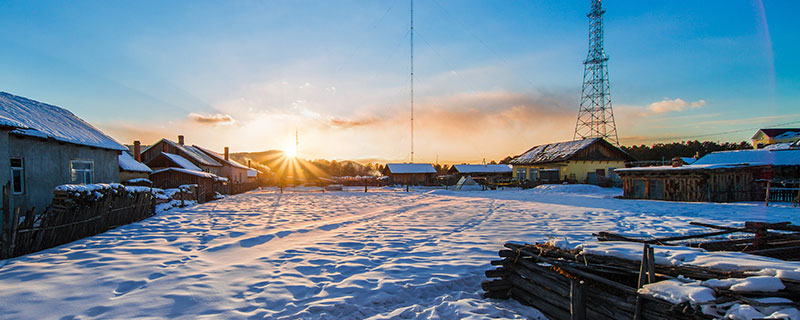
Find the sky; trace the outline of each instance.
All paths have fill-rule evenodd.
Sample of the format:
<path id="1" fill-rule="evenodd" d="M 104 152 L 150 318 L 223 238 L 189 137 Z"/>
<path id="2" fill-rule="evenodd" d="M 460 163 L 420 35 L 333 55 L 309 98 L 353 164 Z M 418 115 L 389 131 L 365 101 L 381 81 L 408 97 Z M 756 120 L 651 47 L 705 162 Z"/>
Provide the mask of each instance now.
<path id="1" fill-rule="evenodd" d="M 186 142 L 219 150 L 228 145 L 232 152 L 294 149 L 297 135 L 298 156 L 309 159 L 345 159 L 410 162 L 410 1 L 362 0 L 172 1 L 0 1 L 0 90 L 66 108 L 122 143 L 152 143 L 163 137 L 186 136 Z M 800 42 L 800 24 L 792 15 L 800 10 L 799 1 L 637 1 L 605 0 L 605 39 L 613 109 L 621 144 L 628 145 L 689 140 L 744 141 L 762 127 L 800 127 Z M 572 140 L 579 105 L 584 61 L 588 49 L 589 1 L 418 0 L 414 2 L 414 162 L 478 163 L 520 154 L 536 144 Z"/>

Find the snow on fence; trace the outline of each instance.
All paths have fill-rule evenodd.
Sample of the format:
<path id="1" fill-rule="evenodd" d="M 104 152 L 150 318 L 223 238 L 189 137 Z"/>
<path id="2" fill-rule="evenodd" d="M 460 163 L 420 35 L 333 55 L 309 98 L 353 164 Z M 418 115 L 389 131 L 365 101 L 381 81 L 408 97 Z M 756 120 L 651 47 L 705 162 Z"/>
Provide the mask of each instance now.
<path id="1" fill-rule="evenodd" d="M 53 247 L 104 232 L 114 227 L 138 221 L 153 215 L 155 211 L 156 198 L 149 187 L 126 187 L 120 184 L 96 184 L 92 185 L 63 185 L 55 188 L 53 203 L 41 214 L 35 215 L 33 210 L 21 213 L 18 207 L 10 216 L 8 211 L 3 214 L 10 218 L 10 224 L 4 225 L 1 258 L 8 258 L 22 255 Z"/>
<path id="2" fill-rule="evenodd" d="M 752 318 L 794 318 L 800 315 L 797 298 L 800 294 L 800 264 L 740 253 L 712 253 L 694 248 L 673 249 L 638 243 L 602 242 L 585 244 L 572 250 L 552 241 L 545 244 L 527 245 L 507 243 L 498 255 L 503 259 L 490 262 L 500 268 L 486 271 L 486 277 L 496 279 L 482 283 L 486 298 L 505 299 L 511 298 L 538 309 L 551 319 L 686 319 L 741 318 L 744 314 Z"/>

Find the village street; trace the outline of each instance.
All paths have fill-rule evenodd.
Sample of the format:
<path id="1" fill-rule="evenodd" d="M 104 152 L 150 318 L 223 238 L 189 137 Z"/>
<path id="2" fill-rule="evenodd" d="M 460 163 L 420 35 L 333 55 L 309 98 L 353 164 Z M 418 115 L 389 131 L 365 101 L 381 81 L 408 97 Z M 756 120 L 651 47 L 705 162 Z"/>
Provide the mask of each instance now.
<path id="1" fill-rule="evenodd" d="M 614 199 L 620 190 L 559 185 L 531 190 L 456 192 L 441 190 L 409 192 L 378 192 L 278 193 L 273 190 L 251 192 L 187 208 L 171 210 L 137 223 L 42 252 L 7 260 L 0 270 L 0 314 L 4 319 L 137 318 L 322 318 L 407 318 L 437 316 L 441 318 L 536 318 L 539 312 L 513 301 L 482 300 L 480 283 L 504 242 L 538 242 L 554 236 L 573 242 L 592 239 L 591 233 L 606 230 L 637 234 L 668 235 L 700 230 L 687 224 L 696 221 L 734 225 L 749 220 L 798 222 L 797 208 L 766 207 L 753 203 L 723 204 L 698 204 Z"/>

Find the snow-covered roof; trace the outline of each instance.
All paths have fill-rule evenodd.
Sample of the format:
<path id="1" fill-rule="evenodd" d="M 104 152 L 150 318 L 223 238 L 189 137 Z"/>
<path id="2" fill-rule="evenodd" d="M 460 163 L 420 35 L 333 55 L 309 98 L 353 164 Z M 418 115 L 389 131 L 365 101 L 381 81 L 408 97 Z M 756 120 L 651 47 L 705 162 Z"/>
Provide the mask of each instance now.
<path id="1" fill-rule="evenodd" d="M 390 163 L 386 165 L 386 170 L 393 174 L 406 174 L 429 173 L 435 173 L 437 172 L 432 164 L 426 163 Z"/>
<path id="2" fill-rule="evenodd" d="M 677 167 L 667 166 L 624 168 L 614 170 L 622 173 L 627 172 L 662 171 L 674 171 L 708 170 L 725 169 L 753 166 L 765 166 L 769 165 L 778 166 L 800 166 L 800 150 L 771 150 L 759 149 L 757 150 L 745 150 L 713 152 L 699 159 L 692 164 Z"/>
<path id="3" fill-rule="evenodd" d="M 222 164 L 227 163 L 232 166 L 243 169 L 249 169 L 248 167 L 237 162 L 231 159 L 225 160 L 224 155 L 196 145 L 191 145 L 196 149 L 202 152 L 211 157 L 216 161 Z"/>
<path id="4" fill-rule="evenodd" d="M 694 164 L 741 164 L 760 165 L 789 166 L 800 166 L 800 150 L 774 150 L 754 149 L 752 150 L 724 151 L 711 153 L 697 160 Z"/>
<path id="5" fill-rule="evenodd" d="M 118 157 L 119 165 L 120 169 L 124 171 L 143 172 L 149 173 L 153 171 L 146 165 L 142 163 L 135 160 L 134 157 L 127 152 L 123 151 Z"/>
<path id="6" fill-rule="evenodd" d="M 79 145 L 115 150 L 127 150 L 127 148 L 69 111 L 65 109 L 4 92 L 0 92 L 0 126 L 13 127 L 12 133 L 49 139 Z"/>
<path id="7" fill-rule="evenodd" d="M 460 173 L 511 173 L 512 169 L 511 165 L 503 164 L 474 165 L 470 164 L 461 164 L 452 166 Z"/>
<path id="8" fill-rule="evenodd" d="M 155 174 L 168 171 L 174 171 L 184 173 L 201 177 L 214 179 L 216 181 L 226 181 L 229 179 L 222 177 L 220 177 L 214 174 L 202 171 L 185 169 L 181 168 L 165 168 L 153 171 L 152 174 Z"/>
<path id="9" fill-rule="evenodd" d="M 163 152 L 160 153 L 166 157 L 172 162 L 177 165 L 181 168 L 191 170 L 198 171 L 202 171 L 202 169 L 194 164 L 190 161 L 183 157 L 179 155 Z"/>
<path id="10" fill-rule="evenodd" d="M 221 167 L 222 165 L 206 154 L 202 151 L 192 146 L 182 145 L 165 138 L 162 138 L 161 140 L 151 145 L 144 150 L 143 153 L 152 148 L 157 146 L 162 141 L 183 152 L 186 156 L 190 157 L 198 163 L 209 166 Z"/>
<path id="11" fill-rule="evenodd" d="M 696 159 L 693 157 L 680 157 L 683 162 L 687 164 L 692 164 L 698 159 Z"/>
<path id="12" fill-rule="evenodd" d="M 523 165 L 556 162 L 568 160 L 592 144 L 604 142 L 612 148 L 616 147 L 606 142 L 601 138 L 591 138 L 580 140 L 561 142 L 535 146 L 524 153 L 514 158 L 510 163 L 519 165 Z M 617 148 L 619 152 L 625 155 L 626 160 L 633 159 L 621 150 Z"/>

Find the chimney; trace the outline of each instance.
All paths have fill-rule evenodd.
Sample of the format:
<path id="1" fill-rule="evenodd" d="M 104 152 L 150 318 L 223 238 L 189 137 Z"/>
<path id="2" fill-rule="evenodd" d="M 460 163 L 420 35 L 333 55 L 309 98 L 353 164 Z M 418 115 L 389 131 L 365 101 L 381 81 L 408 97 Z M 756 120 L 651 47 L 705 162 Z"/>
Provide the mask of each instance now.
<path id="1" fill-rule="evenodd" d="M 224 147 L 224 159 L 225 161 L 229 161 L 229 147 Z"/>
<path id="2" fill-rule="evenodd" d="M 184 145 L 184 136 L 182 135 L 178 135 L 178 144 L 182 146 Z"/>
<path id="3" fill-rule="evenodd" d="M 133 152 L 134 154 L 134 158 L 137 162 L 141 162 L 141 145 L 140 141 L 137 140 L 133 142 L 134 148 Z"/>
<path id="4" fill-rule="evenodd" d="M 684 162 L 680 157 L 676 157 L 672 159 L 672 167 L 679 167 L 683 166 Z"/>
<path id="5" fill-rule="evenodd" d="M 248 160 L 247 163 L 248 168 L 251 168 L 251 160 Z"/>

